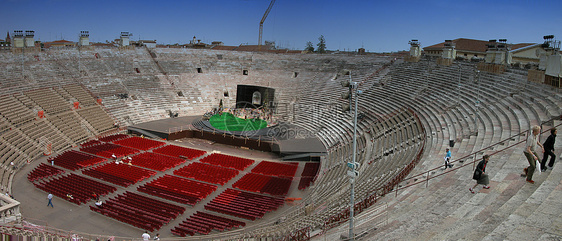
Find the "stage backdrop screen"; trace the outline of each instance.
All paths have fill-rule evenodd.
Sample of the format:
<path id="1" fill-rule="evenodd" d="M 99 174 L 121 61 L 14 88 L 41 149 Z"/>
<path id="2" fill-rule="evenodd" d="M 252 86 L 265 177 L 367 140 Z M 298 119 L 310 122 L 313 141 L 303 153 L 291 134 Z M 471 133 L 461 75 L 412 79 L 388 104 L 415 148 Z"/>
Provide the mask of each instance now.
<path id="1" fill-rule="evenodd" d="M 273 103 L 274 99 L 275 89 L 261 86 L 243 85 L 237 85 L 236 108 L 258 108 L 263 106 L 267 106 L 269 108 L 273 108 Z"/>

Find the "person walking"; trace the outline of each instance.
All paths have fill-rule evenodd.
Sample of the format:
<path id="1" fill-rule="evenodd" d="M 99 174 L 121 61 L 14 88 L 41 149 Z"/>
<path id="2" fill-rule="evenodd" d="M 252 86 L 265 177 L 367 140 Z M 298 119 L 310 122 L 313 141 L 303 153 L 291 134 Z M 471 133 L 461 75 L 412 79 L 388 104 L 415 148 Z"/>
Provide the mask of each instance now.
<path id="1" fill-rule="evenodd" d="M 550 130 L 551 134 L 543 144 L 544 153 L 543 158 L 541 162 L 541 167 L 543 172 L 547 170 L 547 168 L 552 169 L 556 156 L 554 153 L 554 145 L 557 132 L 557 128 L 553 128 Z M 549 156 L 550 156 L 550 161 L 548 164 L 548 168 L 546 164 L 546 162 Z"/>
<path id="2" fill-rule="evenodd" d="M 145 231 L 142 235 L 143 240 L 145 240 L 145 241 L 150 239 L 150 234 L 149 236 L 148 231 Z"/>
<path id="3" fill-rule="evenodd" d="M 479 162 L 475 170 L 472 178 L 478 182 L 471 188 L 469 188 L 469 191 L 474 194 L 475 193 L 474 189 L 477 185 L 482 184 L 484 189 L 489 189 L 490 187 L 488 186 L 489 182 L 489 178 L 485 170 L 489 159 L 489 155 L 484 155 L 482 161 Z"/>
<path id="4" fill-rule="evenodd" d="M 451 152 L 449 148 L 446 148 L 446 156 L 444 157 L 445 165 L 445 169 L 447 169 L 447 167 L 452 168 L 454 164 L 450 164 L 449 161 L 450 163 L 451 157 L 452 157 Z"/>
<path id="5" fill-rule="evenodd" d="M 538 160 L 538 155 L 536 151 L 537 145 L 544 149 L 542 145 L 539 140 L 540 127 L 536 125 L 531 128 L 531 133 L 527 136 L 526 147 L 524 153 L 529 163 L 529 167 L 524 169 L 524 174 L 528 183 L 534 184 L 534 181 L 532 179 L 536 167 L 536 163 Z"/>
<path id="6" fill-rule="evenodd" d="M 47 207 L 50 205 L 53 209 L 54 207 L 52 203 L 52 200 L 53 196 L 50 192 L 47 197 L 48 199 L 48 203 Z"/>

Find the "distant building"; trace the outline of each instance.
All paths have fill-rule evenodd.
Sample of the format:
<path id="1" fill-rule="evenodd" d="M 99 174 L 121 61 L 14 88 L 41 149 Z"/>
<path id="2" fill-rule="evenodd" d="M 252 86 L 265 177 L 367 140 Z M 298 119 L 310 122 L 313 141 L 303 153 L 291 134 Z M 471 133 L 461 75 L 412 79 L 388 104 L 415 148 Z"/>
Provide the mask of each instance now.
<path id="1" fill-rule="evenodd" d="M 156 40 L 139 40 L 139 45 L 142 46 L 146 46 L 148 48 L 156 48 L 157 43 Z"/>
<path id="2" fill-rule="evenodd" d="M 518 44 L 513 45 L 511 51 L 512 55 L 512 63 L 518 63 L 522 64 L 531 63 L 539 63 L 541 54 L 545 54 L 546 50 L 540 44 L 526 43 Z"/>
<path id="3" fill-rule="evenodd" d="M 57 48 L 72 47 L 76 46 L 76 43 L 71 41 L 63 40 L 56 40 L 58 41 L 46 42 L 43 44 L 44 48 Z"/>
<path id="4" fill-rule="evenodd" d="M 454 45 L 454 49 L 456 50 L 456 54 L 454 58 L 458 57 L 467 59 L 474 58 L 472 57 L 481 59 L 485 58 L 487 47 L 488 41 L 477 40 L 471 39 L 460 38 L 451 41 Z M 437 57 L 443 57 L 443 50 L 448 42 L 442 42 L 440 43 L 423 48 L 424 53 L 426 56 Z"/>
<path id="5" fill-rule="evenodd" d="M 5 38 L 4 40 L 0 39 L 0 50 L 9 50 L 11 46 L 11 38 L 9 32 L 7 32 L 6 40 Z"/>
<path id="6" fill-rule="evenodd" d="M 6 41 L 7 40 L 0 39 L 0 50 L 6 50 L 10 49 L 10 42 Z"/>
<path id="7" fill-rule="evenodd" d="M 82 47 L 90 46 L 89 35 L 89 31 L 81 31 L 79 37 L 80 35 L 78 45 Z"/>
<path id="8" fill-rule="evenodd" d="M 434 57 L 444 57 L 444 50 L 451 51 L 449 54 L 454 59 L 464 59 L 468 60 L 475 59 L 484 60 L 486 56 L 490 57 L 491 50 L 489 46 L 491 42 L 487 41 L 463 38 L 460 38 L 449 41 L 451 42 L 443 42 L 423 48 L 424 55 Z M 526 64 L 531 62 L 534 63 L 539 63 L 539 58 L 538 53 L 543 51 L 540 44 L 530 43 L 519 43 L 517 44 L 508 44 L 504 47 L 507 52 L 509 57 L 507 63 L 515 63 Z"/>

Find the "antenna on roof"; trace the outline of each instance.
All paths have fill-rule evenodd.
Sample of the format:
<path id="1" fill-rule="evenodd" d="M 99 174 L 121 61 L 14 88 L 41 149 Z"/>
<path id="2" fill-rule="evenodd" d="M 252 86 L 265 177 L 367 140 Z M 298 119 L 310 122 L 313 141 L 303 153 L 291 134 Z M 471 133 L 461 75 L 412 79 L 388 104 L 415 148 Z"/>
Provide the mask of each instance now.
<path id="1" fill-rule="evenodd" d="M 547 36 L 543 36 L 544 42 L 542 45 L 543 48 L 548 51 L 552 50 L 555 51 L 555 52 L 560 50 L 560 41 L 556 41 L 554 35 L 545 35 Z"/>

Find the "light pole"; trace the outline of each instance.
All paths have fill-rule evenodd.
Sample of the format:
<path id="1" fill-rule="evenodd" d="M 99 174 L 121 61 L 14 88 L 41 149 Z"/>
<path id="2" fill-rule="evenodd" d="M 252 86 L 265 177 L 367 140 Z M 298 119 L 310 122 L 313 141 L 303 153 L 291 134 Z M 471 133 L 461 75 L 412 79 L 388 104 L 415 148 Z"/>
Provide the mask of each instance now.
<path id="1" fill-rule="evenodd" d="M 356 162 L 357 144 L 357 127 L 358 105 L 358 97 L 363 92 L 358 89 L 358 82 L 352 82 L 351 77 L 351 73 L 349 73 L 350 77 L 348 82 L 342 82 L 343 87 L 349 87 L 349 92 L 346 96 L 352 99 L 355 92 L 355 105 L 353 113 L 354 113 L 353 139 L 353 147 L 352 162 L 348 162 L 347 165 L 351 170 L 348 170 L 347 173 L 350 178 L 350 205 L 349 210 L 350 214 L 349 223 L 349 240 L 354 240 L 354 188 L 355 178 L 358 174 L 359 163 Z"/>

